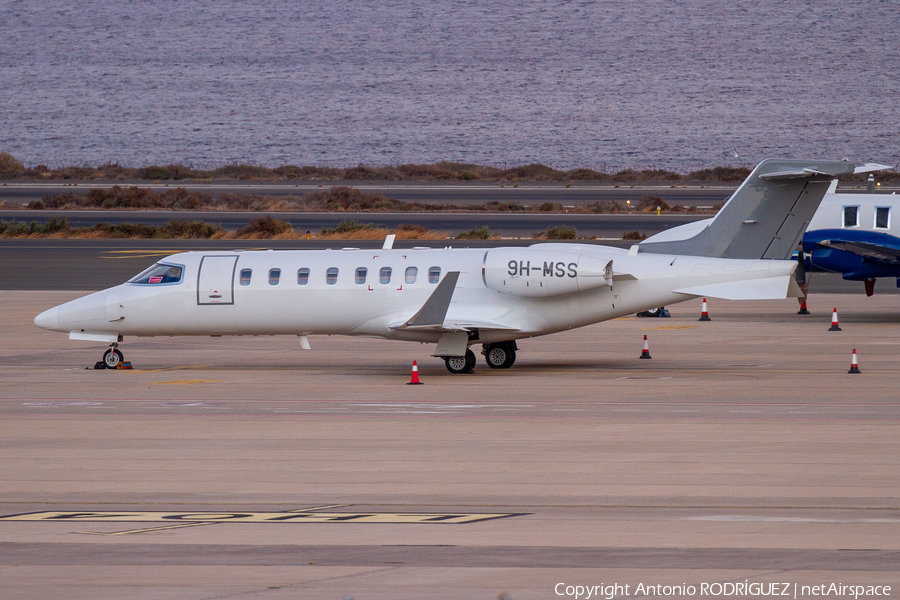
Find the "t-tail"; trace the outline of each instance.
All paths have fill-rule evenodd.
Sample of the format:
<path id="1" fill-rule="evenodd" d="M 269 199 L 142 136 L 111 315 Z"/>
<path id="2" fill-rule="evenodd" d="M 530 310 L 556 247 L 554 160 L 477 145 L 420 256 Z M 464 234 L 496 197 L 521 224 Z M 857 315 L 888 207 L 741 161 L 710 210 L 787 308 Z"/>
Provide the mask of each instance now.
<path id="1" fill-rule="evenodd" d="M 735 259 L 786 259 L 790 258 L 829 187 L 831 180 L 839 176 L 878 169 L 882 165 L 868 165 L 856 169 L 853 163 L 842 161 L 825 161 L 769 159 L 760 163 L 732 195 L 714 218 L 677 227 L 653 236 L 641 242 L 638 249 L 642 253 L 702 256 Z"/>

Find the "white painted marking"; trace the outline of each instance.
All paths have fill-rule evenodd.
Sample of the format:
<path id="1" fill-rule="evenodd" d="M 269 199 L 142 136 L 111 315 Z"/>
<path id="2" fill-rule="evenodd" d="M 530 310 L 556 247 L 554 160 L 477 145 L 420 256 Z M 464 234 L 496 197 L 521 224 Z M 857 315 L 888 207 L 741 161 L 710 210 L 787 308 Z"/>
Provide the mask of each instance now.
<path id="1" fill-rule="evenodd" d="M 796 517 L 777 517 L 746 515 L 707 515 L 709 516 L 685 517 L 682 520 L 697 521 L 730 522 L 770 522 L 823 523 L 900 523 L 900 519 L 882 518 L 857 519 L 851 518 Z"/>
<path id="2" fill-rule="evenodd" d="M 103 404 L 100 402 L 84 402 L 62 401 L 50 401 L 48 402 L 26 402 L 22 405 L 29 406 L 41 407 L 48 406 L 97 406 Z"/>

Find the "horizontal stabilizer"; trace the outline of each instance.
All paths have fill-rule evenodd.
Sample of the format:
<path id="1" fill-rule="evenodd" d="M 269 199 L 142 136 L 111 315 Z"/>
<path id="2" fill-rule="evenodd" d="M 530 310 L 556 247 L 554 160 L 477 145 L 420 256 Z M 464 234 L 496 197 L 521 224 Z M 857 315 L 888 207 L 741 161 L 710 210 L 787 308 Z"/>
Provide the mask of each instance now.
<path id="1" fill-rule="evenodd" d="M 859 166 L 854 168 L 854 174 L 865 173 L 877 171 L 893 169 L 892 166 L 875 163 L 866 163 L 865 165 Z"/>
<path id="2" fill-rule="evenodd" d="M 678 293 L 699 297 L 710 297 L 729 300 L 758 300 L 781 299 L 792 297 L 802 297 L 801 292 L 794 279 L 791 275 L 777 277 L 709 284 L 693 287 L 674 290 Z"/>

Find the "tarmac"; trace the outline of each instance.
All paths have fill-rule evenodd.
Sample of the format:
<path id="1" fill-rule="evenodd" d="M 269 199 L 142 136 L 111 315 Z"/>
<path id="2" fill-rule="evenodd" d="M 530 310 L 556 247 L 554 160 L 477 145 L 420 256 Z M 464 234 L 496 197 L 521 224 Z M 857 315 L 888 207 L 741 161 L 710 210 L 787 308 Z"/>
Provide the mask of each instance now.
<path id="1" fill-rule="evenodd" d="M 731 302 L 709 299 L 710 322 L 699 322 L 700 300 L 670 306 L 671 319 L 624 318 L 551 336 L 520 341 L 518 359 L 509 370 L 491 370 L 480 359 L 474 375 L 451 375 L 426 345 L 337 337 L 311 337 L 312 350 L 304 351 L 295 337 L 126 339 L 120 346 L 133 370 L 93 370 L 105 348 L 34 327 L 35 314 L 82 294 L 72 291 L 0 291 L 0 577 L 3 599 L 413 598 L 494 599 L 575 598 L 577 587 L 621 585 L 603 597 L 763 597 L 758 587 L 727 595 L 724 583 L 778 583 L 789 596 L 813 598 L 815 585 L 891 586 L 890 596 L 900 592 L 900 383 L 897 297 L 892 295 L 818 294 L 810 297 L 811 316 L 797 316 L 797 301 Z M 861 374 L 848 374 L 852 349 L 857 349 Z M 413 359 L 424 385 L 408 386 Z M 638 360 L 645 333 L 653 360 Z M 842 332 L 827 331 L 837 306 Z"/>

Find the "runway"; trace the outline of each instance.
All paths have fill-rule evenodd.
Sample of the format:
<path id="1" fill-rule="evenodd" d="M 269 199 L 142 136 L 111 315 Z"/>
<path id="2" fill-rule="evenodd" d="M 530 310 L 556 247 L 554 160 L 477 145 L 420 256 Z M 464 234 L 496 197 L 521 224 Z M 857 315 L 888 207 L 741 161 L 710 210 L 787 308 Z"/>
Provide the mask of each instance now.
<path id="1" fill-rule="evenodd" d="M 434 233 L 434 237 L 452 237 L 475 228 L 486 226 L 497 236 L 532 239 L 534 235 L 552 227 L 567 226 L 576 228 L 578 236 L 621 239 L 625 232 L 636 230 L 649 236 L 665 229 L 712 216 L 691 214 L 612 214 L 606 215 L 584 214 L 554 214 L 464 213 L 416 213 L 344 212 L 332 213 L 205 211 L 118 211 L 0 210 L 0 220 L 29 223 L 33 221 L 44 224 L 51 218 L 67 219 L 72 227 L 85 228 L 101 222 L 112 223 L 138 223 L 161 225 L 171 220 L 199 220 L 219 225 L 229 231 L 234 231 L 265 215 L 288 222 L 298 232 L 310 232 L 314 237 L 324 228 L 334 228 L 342 221 L 356 221 L 390 229 L 406 224 L 422 225 Z"/>
<path id="2" fill-rule="evenodd" d="M 128 339 L 120 346 L 133 371 L 88 370 L 105 348 L 33 327 L 35 313 L 80 294 L 75 291 L 0 291 L 4 327 L 0 331 L 0 480 L 0 572 L 8 598 L 306 598 L 553 598 L 557 585 L 629 584 L 632 598 L 637 584 L 690 585 L 719 582 L 778 582 L 796 586 L 830 583 L 900 586 L 900 464 L 898 460 L 897 300 L 891 296 L 822 295 L 821 304 L 841 310 L 843 332 L 828 332 L 830 309 L 798 317 L 796 301 L 710 302 L 711 322 L 698 322 L 699 305 L 674 305 L 671 319 L 625 318 L 521 343 L 516 366 L 500 372 L 479 363 L 474 375 L 451 376 L 425 345 L 337 337 L 311 337 L 311 352 L 289 337 Z M 407 386 L 413 359 L 418 360 L 423 386 Z M 859 352 L 861 375 L 847 375 L 852 348 Z M 638 360 L 644 334 L 650 338 L 651 360 Z"/>
<path id="3" fill-rule="evenodd" d="M 422 202 L 432 204 L 478 205 L 490 202 L 517 202 L 527 206 L 551 202 L 572 205 L 611 199 L 623 204 L 628 200 L 635 201 L 644 195 L 662 196 L 667 202 L 691 206 L 713 205 L 728 197 L 737 187 L 738 183 L 676 185 L 660 183 L 642 184 L 621 184 L 586 182 L 574 182 L 567 188 L 567 182 L 462 182 L 446 183 L 331 181 L 296 181 L 263 183 L 235 181 L 231 182 L 198 183 L 188 180 L 164 182 L 47 182 L 25 183 L 9 182 L 0 187 L 0 201 L 26 205 L 45 196 L 70 193 L 83 194 L 92 188 L 108 189 L 114 186 L 129 187 L 134 185 L 160 192 L 179 187 L 194 191 L 212 194 L 252 194 L 266 196 L 300 196 L 337 186 L 350 186 L 367 193 L 374 193 L 405 202 Z"/>

